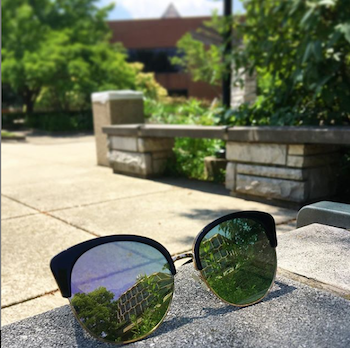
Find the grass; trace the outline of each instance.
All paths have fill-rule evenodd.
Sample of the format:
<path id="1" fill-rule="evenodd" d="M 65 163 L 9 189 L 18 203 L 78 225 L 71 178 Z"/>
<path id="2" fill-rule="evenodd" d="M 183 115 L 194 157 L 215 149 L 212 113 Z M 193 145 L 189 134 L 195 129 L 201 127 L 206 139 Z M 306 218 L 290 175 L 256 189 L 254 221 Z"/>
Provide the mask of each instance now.
<path id="1" fill-rule="evenodd" d="M 4 140 L 8 140 L 12 139 L 17 140 L 21 140 L 23 139 L 24 141 L 25 137 L 24 136 L 14 133 L 9 132 L 7 131 L 1 130 L 1 139 Z"/>
<path id="2" fill-rule="evenodd" d="M 17 135 L 13 133 L 6 131 L 1 131 L 1 137 L 17 137 Z"/>

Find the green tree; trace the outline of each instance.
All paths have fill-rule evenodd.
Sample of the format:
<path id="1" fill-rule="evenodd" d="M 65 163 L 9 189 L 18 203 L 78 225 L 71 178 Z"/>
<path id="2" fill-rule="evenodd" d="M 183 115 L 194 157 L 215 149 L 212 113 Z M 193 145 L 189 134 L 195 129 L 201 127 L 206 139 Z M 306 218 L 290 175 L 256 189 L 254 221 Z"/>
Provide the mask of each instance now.
<path id="1" fill-rule="evenodd" d="M 180 66 L 186 71 L 190 73 L 194 81 L 203 81 L 213 85 L 219 86 L 221 83 L 223 75 L 230 64 L 230 57 L 226 57 L 226 62 L 223 61 L 223 44 L 222 37 L 225 30 L 225 25 L 230 25 L 232 19 L 229 19 L 228 24 L 215 13 L 210 21 L 205 21 L 203 27 L 197 30 L 196 34 L 187 33 L 178 41 L 177 46 L 179 54 L 171 59 L 172 64 Z M 201 39 L 195 37 L 200 35 Z"/>
<path id="2" fill-rule="evenodd" d="M 262 97 L 252 110 L 257 119 L 277 124 L 341 124 L 350 122 L 350 8 L 347 0 L 312 0 L 308 1 L 296 0 L 244 0 L 246 11 L 246 22 L 237 27 L 244 34 L 244 47 L 239 51 L 234 52 L 233 58 L 237 67 L 247 67 L 251 70 L 256 69 L 268 82 L 265 87 L 260 93 Z"/>
<path id="3" fill-rule="evenodd" d="M 100 287 L 88 293 L 77 293 L 71 298 L 71 303 L 74 308 L 79 319 L 94 335 L 112 341 L 118 341 L 123 332 L 119 329 L 125 325 L 125 322 L 121 322 L 118 317 L 117 305 L 117 301 L 113 301 L 114 294 L 106 289 L 105 287 Z"/>
<path id="4" fill-rule="evenodd" d="M 107 13 L 112 7 L 110 6 L 100 9 L 95 6 L 96 0 L 3 0 L 2 5 L 2 31 L 3 35 L 2 46 L 2 55 L 3 59 L 2 74 L 3 82 L 10 86 L 18 95 L 22 96 L 27 112 L 32 112 L 35 104 L 64 111 L 74 108 L 86 108 L 90 102 L 90 94 L 97 91 L 112 89 L 145 89 L 146 79 L 136 80 L 137 75 L 142 75 L 140 66 L 126 63 L 126 53 L 121 44 L 109 44 L 111 34 L 106 22 Z M 153 77 L 149 77 L 147 83 L 153 87 L 159 85 L 152 83 Z"/>
<path id="5" fill-rule="evenodd" d="M 226 113 L 221 122 L 227 124 L 239 124 L 243 125 L 256 124 L 292 125 L 311 124 L 350 124 L 350 8 L 348 0 L 243 0 L 246 11 L 244 19 L 235 16 L 232 23 L 234 35 L 234 49 L 231 57 L 225 57 L 225 61 L 230 60 L 235 69 L 236 83 L 242 83 L 240 74 L 258 72 L 258 99 L 253 106 L 244 105 L 239 109 Z M 199 80 L 208 81 L 208 76 L 214 76 L 220 62 L 219 58 L 214 61 L 210 59 L 210 50 L 205 50 L 203 44 L 193 38 L 182 37 L 178 45 L 185 55 L 176 62 L 183 65 Z M 222 45 L 216 49 L 222 52 Z"/>

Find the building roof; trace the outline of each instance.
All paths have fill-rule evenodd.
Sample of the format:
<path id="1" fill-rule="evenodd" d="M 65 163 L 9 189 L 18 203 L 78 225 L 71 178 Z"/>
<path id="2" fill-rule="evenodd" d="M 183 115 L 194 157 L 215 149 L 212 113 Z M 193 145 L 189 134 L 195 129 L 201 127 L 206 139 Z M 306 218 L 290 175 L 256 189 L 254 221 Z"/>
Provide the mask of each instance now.
<path id="1" fill-rule="evenodd" d="M 162 18 L 180 18 L 181 16 L 177 9 L 176 8 L 173 3 L 170 3 L 169 5 L 162 16 Z"/>
<path id="2" fill-rule="evenodd" d="M 125 47 L 130 49 L 143 48 L 166 48 L 175 47 L 177 42 L 185 33 L 194 31 L 201 26 L 203 22 L 211 19 L 211 17 L 188 17 L 184 18 L 170 18 L 154 19 L 138 20 L 110 21 L 108 22 L 113 34 L 111 41 L 114 42 L 122 42 Z"/>

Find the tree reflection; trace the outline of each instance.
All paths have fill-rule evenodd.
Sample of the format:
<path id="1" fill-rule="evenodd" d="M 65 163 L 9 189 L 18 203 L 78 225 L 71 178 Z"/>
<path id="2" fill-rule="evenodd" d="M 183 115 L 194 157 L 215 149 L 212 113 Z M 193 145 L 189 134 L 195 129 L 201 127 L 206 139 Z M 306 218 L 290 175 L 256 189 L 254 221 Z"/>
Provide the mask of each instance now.
<path id="1" fill-rule="evenodd" d="M 173 289 L 173 277 L 171 273 L 158 272 L 150 275 L 139 275 L 135 284 L 122 294 L 118 299 L 114 299 L 115 295 L 104 287 L 100 287 L 88 293 L 76 293 L 71 299 L 71 303 L 81 323 L 94 335 L 108 341 L 115 342 L 123 342 L 132 340 L 146 335 L 154 329 L 159 324 L 166 313 L 172 297 Z"/>
<path id="2" fill-rule="evenodd" d="M 209 285 L 220 297 L 226 301 L 234 304 L 243 305 L 255 302 L 265 295 L 269 288 L 274 276 L 276 265 L 276 257 L 274 248 L 271 247 L 264 228 L 259 222 L 249 219 L 233 219 L 220 224 L 215 231 L 216 234 L 209 233 L 202 241 L 200 247 L 200 257 L 203 268 L 202 273 Z"/>

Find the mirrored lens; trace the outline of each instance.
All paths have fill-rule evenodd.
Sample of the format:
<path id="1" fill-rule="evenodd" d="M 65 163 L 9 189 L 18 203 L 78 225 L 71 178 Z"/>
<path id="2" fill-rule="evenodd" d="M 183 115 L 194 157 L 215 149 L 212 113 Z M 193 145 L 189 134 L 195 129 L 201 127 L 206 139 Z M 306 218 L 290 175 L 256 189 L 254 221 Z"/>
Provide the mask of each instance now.
<path id="1" fill-rule="evenodd" d="M 142 338 L 151 333 L 162 321 L 169 307 L 173 293 L 173 277 L 168 263 L 164 255 L 154 247 L 138 242 L 123 241 L 119 242 L 107 243 L 93 248 L 86 252 L 78 259 L 73 268 L 71 278 L 71 292 L 70 303 L 80 323 L 94 336 L 108 342 L 117 342 L 124 343 Z"/>
<path id="2" fill-rule="evenodd" d="M 271 247 L 263 225 L 259 222 L 251 219 L 241 218 L 226 221 L 213 228 L 203 239 L 200 244 L 199 250 L 200 260 L 203 268 L 201 271 L 203 277 L 209 286 L 217 296 L 229 303 L 242 306 L 254 303 L 261 299 L 265 296 L 273 282 L 277 265 L 276 258 L 275 248 Z"/>

